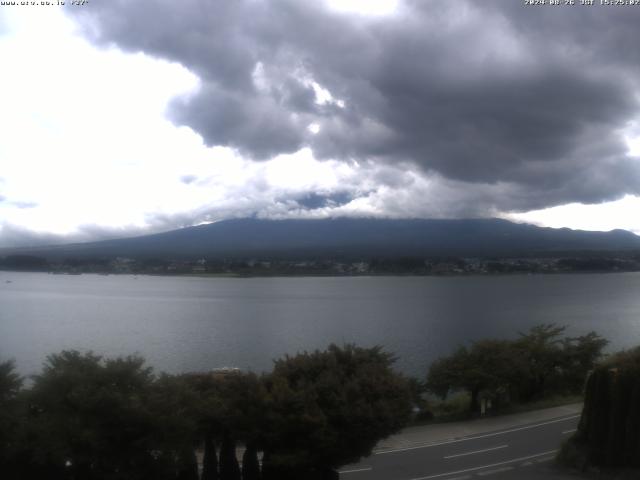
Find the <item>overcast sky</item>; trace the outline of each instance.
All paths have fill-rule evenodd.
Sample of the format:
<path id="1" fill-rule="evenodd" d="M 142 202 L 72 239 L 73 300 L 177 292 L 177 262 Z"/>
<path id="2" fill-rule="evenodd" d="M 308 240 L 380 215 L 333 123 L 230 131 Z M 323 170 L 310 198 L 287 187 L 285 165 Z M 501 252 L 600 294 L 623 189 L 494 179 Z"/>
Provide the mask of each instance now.
<path id="1" fill-rule="evenodd" d="M 639 6 L 524 6 L 524 0 L 179 0 L 91 0 L 82 7 L 67 1 L 65 6 L 21 5 L 0 7 L 0 246 L 86 240 L 159 231 L 234 217 L 257 216 L 263 218 L 350 216 L 413 217 L 430 218 L 501 217 L 551 226 L 599 230 L 622 228 L 640 232 L 640 49 L 638 45 Z"/>

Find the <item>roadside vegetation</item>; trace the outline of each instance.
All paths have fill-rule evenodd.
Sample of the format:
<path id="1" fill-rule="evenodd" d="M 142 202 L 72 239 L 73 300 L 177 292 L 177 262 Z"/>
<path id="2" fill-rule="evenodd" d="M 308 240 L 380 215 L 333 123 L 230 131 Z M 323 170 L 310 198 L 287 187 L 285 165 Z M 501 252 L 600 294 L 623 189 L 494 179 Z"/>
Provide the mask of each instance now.
<path id="1" fill-rule="evenodd" d="M 65 351 L 49 357 L 40 374 L 35 376 L 29 389 L 24 387 L 11 362 L 0 363 L 0 477 L 4 479 L 151 480 L 197 480 L 313 479 L 338 478 L 334 469 L 369 454 L 377 442 L 402 428 L 410 418 L 411 398 L 407 380 L 392 370 L 393 357 L 378 348 L 363 349 L 350 345 L 339 347 L 332 345 L 327 350 L 287 357 L 276 361 L 272 372 L 261 376 L 233 371 L 156 376 L 140 357 L 105 359 L 93 354 Z M 236 455 L 239 444 L 245 447 L 241 465 Z M 202 455 L 203 472 L 198 472 L 197 451 Z"/>
<path id="2" fill-rule="evenodd" d="M 431 365 L 426 379 L 425 390 L 441 400 L 431 402 L 434 417 L 457 418 L 495 411 L 509 412 L 520 411 L 534 406 L 543 407 L 579 400 L 589 371 L 594 368 L 608 342 L 594 332 L 578 337 L 564 337 L 566 327 L 549 324 L 535 326 L 515 340 L 481 340 L 459 348 L 450 355 L 437 360 Z"/>
<path id="3" fill-rule="evenodd" d="M 559 460 L 564 464 L 585 471 L 594 471 L 606 478 L 640 478 L 640 347 L 614 354 L 595 369 L 587 381 L 585 392 L 585 404 L 577 431 L 564 445 L 559 454 Z"/>
<path id="4" fill-rule="evenodd" d="M 579 337 L 564 337 L 565 327 L 539 325 L 513 340 L 481 340 L 460 348 L 433 363 L 424 382 L 402 376 L 393 370 L 394 357 L 378 347 L 329 346 L 327 350 L 288 356 L 275 361 L 272 371 L 261 375 L 231 370 L 173 375 L 154 373 L 141 357 L 107 358 L 68 350 L 48 357 L 40 373 L 32 377 L 27 387 L 11 361 L 0 363 L 0 477 L 4 479 L 101 480 L 250 480 L 337 479 L 336 469 L 369 455 L 378 441 L 400 430 L 411 421 L 439 421 L 466 418 L 492 412 L 509 412 L 561 403 L 569 399 L 579 402 L 588 373 L 596 366 L 608 341 L 593 332 Z M 604 383 L 599 372 L 612 368 L 608 362 L 591 376 L 588 385 Z M 625 387 L 618 395 L 631 394 L 637 406 L 640 390 Z M 587 412 L 603 395 L 587 394 Z M 604 421 L 600 419 L 580 427 L 590 432 Z"/>

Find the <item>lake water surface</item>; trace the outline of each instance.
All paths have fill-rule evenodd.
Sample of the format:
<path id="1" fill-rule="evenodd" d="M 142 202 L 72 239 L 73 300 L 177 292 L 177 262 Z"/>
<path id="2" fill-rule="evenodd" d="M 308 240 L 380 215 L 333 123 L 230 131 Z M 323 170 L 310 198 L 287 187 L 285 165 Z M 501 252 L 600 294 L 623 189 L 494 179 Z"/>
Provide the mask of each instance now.
<path id="1" fill-rule="evenodd" d="M 484 277 L 388 277 L 204 278 L 113 275 L 109 276 L 0 272 L 0 360 L 14 358 L 21 374 L 36 373 L 48 354 L 72 348 L 110 355 L 142 354 L 155 369 L 168 372 L 199 371 L 226 365 L 259 371 L 270 369 L 273 359 L 288 353 L 325 347 L 330 343 L 354 342 L 362 346 L 381 345 L 398 356 L 398 369 L 423 378 L 431 361 L 468 341 L 485 337 L 510 338 L 536 324 L 553 322 L 569 326 L 568 335 L 578 335 L 594 330 L 610 340 L 612 350 L 640 344 L 640 274 L 536 275 Z"/>

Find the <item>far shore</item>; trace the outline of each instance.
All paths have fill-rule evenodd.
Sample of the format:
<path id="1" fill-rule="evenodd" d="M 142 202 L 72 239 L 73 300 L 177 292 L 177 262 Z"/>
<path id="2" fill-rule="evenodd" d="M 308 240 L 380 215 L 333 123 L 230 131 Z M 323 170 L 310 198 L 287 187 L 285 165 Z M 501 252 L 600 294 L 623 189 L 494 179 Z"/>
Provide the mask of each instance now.
<path id="1" fill-rule="evenodd" d="M 93 272 L 71 272 L 28 270 L 0 270 L 0 273 L 38 273 L 68 276 L 88 275 L 99 276 L 142 276 L 182 278 L 233 278 L 237 279 L 248 278 L 371 278 L 386 277 L 390 278 L 407 277 L 452 278 L 485 277 L 490 278 L 501 277 L 580 275 L 640 273 L 640 270 L 619 271 L 611 270 L 560 271 L 530 272 L 501 272 L 483 273 L 473 272 L 451 273 L 364 273 L 360 274 L 348 273 L 248 273 L 225 272 L 215 273 L 173 273 L 141 272 L 111 272 L 107 273 Z"/>

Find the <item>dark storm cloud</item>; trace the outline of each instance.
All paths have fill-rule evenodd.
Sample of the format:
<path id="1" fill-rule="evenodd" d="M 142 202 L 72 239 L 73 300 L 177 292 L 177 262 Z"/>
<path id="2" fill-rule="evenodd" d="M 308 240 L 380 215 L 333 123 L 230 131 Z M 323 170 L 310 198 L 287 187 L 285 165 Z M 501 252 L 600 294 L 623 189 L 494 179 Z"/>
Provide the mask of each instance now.
<path id="1" fill-rule="evenodd" d="M 478 192 L 477 199 L 470 195 L 469 211 L 477 211 L 479 198 L 486 210 L 527 210 L 575 201 L 591 203 L 614 199 L 626 193 L 640 193 L 640 159 L 629 157 L 621 131 L 639 117 L 640 49 L 636 48 L 640 9 L 631 7 L 585 6 L 530 8 L 520 2 L 448 0 L 406 0 L 392 17 L 366 18 L 329 11 L 321 2 L 286 0 L 246 0 L 210 2 L 195 0 L 171 2 L 111 0 L 92 3 L 88 8 L 72 9 L 89 37 L 103 45 L 114 44 L 127 51 L 141 51 L 183 64 L 201 78 L 201 90 L 172 103 L 168 113 L 175 123 L 189 126 L 201 134 L 207 144 L 231 146 L 252 159 L 266 159 L 310 145 L 317 157 L 400 165 L 407 162 Z M 313 82 L 331 92 L 333 97 L 319 103 Z M 309 131 L 311 123 L 320 127 L 317 135 Z"/>

